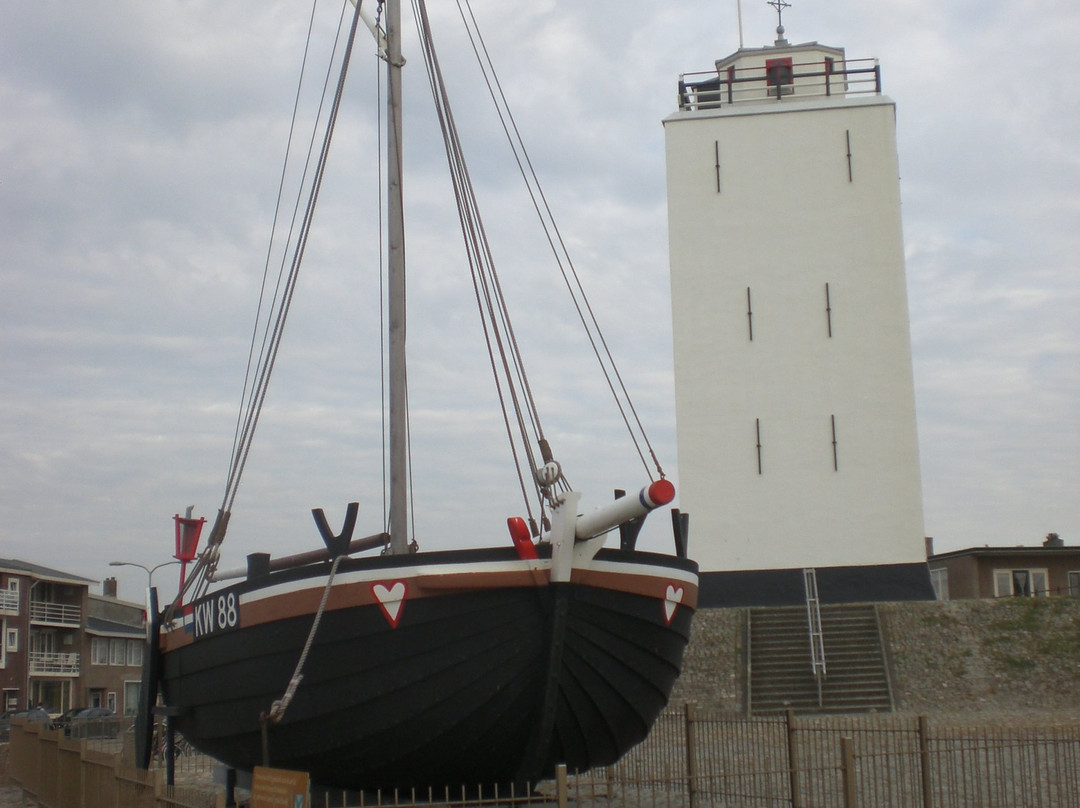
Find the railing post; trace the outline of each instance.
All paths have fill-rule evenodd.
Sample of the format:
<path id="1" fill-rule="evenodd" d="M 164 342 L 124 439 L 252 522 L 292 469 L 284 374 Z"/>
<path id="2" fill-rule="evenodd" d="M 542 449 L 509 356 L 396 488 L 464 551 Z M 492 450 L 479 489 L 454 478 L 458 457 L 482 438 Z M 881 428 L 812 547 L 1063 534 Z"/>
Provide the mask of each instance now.
<path id="1" fill-rule="evenodd" d="M 927 716 L 921 714 L 918 718 L 918 730 L 921 774 L 922 802 L 923 808 L 933 808 L 933 798 L 931 786 L 931 759 L 929 750 L 928 725 Z"/>
<path id="2" fill-rule="evenodd" d="M 853 741 L 851 737 L 844 736 L 840 738 L 843 791 L 843 808 L 857 808 L 856 795 L 856 774 L 854 766 Z"/>
<path id="3" fill-rule="evenodd" d="M 698 773 L 694 726 L 694 705 L 688 701 L 684 706 L 685 723 L 686 757 L 687 786 L 690 808 L 697 808 L 697 781 Z"/>
<path id="4" fill-rule="evenodd" d="M 789 708 L 785 713 L 786 744 L 787 749 L 789 780 L 789 786 L 792 808 L 802 808 L 802 803 L 799 782 L 798 771 L 796 767 L 796 752 L 794 720 L 795 712 Z"/>

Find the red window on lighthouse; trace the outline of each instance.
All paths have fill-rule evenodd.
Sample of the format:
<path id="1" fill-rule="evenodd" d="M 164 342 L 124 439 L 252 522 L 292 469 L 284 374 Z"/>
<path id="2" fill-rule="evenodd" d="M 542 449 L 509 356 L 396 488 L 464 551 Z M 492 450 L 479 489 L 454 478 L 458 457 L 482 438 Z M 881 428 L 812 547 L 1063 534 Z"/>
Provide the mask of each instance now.
<path id="1" fill-rule="evenodd" d="M 766 59 L 766 76 L 768 86 L 774 86 L 789 85 L 793 83 L 793 59 L 789 57 Z"/>

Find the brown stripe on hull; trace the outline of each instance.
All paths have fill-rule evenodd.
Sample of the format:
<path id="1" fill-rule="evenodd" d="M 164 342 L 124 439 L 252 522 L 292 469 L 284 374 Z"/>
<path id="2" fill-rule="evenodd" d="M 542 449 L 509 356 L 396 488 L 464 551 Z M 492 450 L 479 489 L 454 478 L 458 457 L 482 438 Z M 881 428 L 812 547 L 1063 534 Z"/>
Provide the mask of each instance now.
<path id="1" fill-rule="evenodd" d="M 520 588 L 548 585 L 547 570 L 452 573 L 441 575 L 401 575 L 332 586 L 325 611 L 332 611 L 378 604 L 372 588 L 379 585 L 389 586 L 401 581 L 406 585 L 405 601 L 483 589 L 508 588 Z M 308 614 L 315 615 L 326 584 L 296 592 L 284 593 L 241 604 L 241 625 L 248 626 Z"/>
<path id="2" fill-rule="evenodd" d="M 389 575 L 384 578 L 337 584 L 332 587 L 327 600 L 326 612 L 374 605 L 378 602 L 373 592 L 373 586 L 391 585 L 401 580 L 406 586 L 405 601 L 456 594 L 485 589 L 538 587 L 548 585 L 550 572 L 547 568 L 506 571 L 405 575 Z M 295 617 L 312 616 L 317 612 L 325 587 L 325 581 L 298 591 L 290 591 L 251 600 L 241 596 L 238 627 L 243 628 Z M 180 626 L 162 635 L 161 647 L 166 652 L 188 645 L 194 641 L 193 633 Z"/>
<path id="3" fill-rule="evenodd" d="M 669 586 L 682 590 L 680 603 L 696 610 L 698 599 L 698 586 L 677 578 L 655 573 L 637 574 L 591 569 L 574 569 L 571 576 L 571 582 L 575 584 L 630 593 L 653 598 L 663 601 L 668 597 L 667 590 Z"/>
<path id="4" fill-rule="evenodd" d="M 378 602 L 372 588 L 378 585 L 391 585 L 399 581 L 406 585 L 405 601 L 457 594 L 485 589 L 542 587 L 549 585 L 550 567 L 546 566 L 517 570 L 476 571 L 460 573 L 429 573 L 388 575 L 384 578 L 337 584 L 332 587 L 327 602 L 326 611 L 334 611 L 373 605 Z M 698 598 L 697 586 L 666 574 L 663 569 L 654 567 L 647 572 L 633 572 L 575 568 L 570 581 L 574 584 L 640 595 L 663 601 L 668 598 L 668 586 L 682 590 L 680 604 L 696 610 Z M 241 596 L 238 628 L 249 627 L 279 620 L 315 614 L 323 595 L 325 581 L 297 591 L 290 591 L 251 600 Z M 180 626 L 162 635 L 161 647 L 166 653 L 194 642 L 193 633 Z M 386 572 L 408 573 L 408 570 L 397 568 Z"/>
<path id="5" fill-rule="evenodd" d="M 160 639 L 160 645 L 161 651 L 166 653 L 191 644 L 194 639 L 191 633 L 186 631 L 182 627 L 166 633 L 162 633 Z"/>

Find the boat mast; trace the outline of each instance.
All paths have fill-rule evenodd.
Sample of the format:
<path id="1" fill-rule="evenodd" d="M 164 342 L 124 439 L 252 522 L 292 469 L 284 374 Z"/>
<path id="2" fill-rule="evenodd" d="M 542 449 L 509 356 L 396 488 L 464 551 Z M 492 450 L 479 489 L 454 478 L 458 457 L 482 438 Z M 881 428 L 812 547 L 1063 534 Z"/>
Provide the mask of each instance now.
<path id="1" fill-rule="evenodd" d="M 406 312 L 405 253 L 402 180 L 402 142 L 401 71 L 402 65 L 400 0 L 386 0 L 384 7 L 387 37 L 388 105 L 388 365 L 389 381 L 390 552 L 394 554 L 408 553 L 407 426 L 406 395 Z"/>

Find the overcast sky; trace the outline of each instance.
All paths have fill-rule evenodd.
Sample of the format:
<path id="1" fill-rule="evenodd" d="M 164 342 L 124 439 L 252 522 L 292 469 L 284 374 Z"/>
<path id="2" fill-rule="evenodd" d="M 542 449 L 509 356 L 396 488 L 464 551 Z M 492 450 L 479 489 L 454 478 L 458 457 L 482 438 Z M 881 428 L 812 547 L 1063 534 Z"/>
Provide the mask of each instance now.
<path id="1" fill-rule="evenodd" d="M 310 7 L 308 0 L 87 0 L 83 2 L 0 0 L 0 553 L 101 580 L 111 559 L 156 565 L 172 554 L 172 515 L 190 505 L 210 519 L 220 503 Z M 817 41 L 881 60 L 884 90 L 896 103 L 926 532 L 940 551 L 984 544 L 1037 544 L 1051 530 L 1080 545 L 1080 106 L 1078 102 L 1080 7 L 1072 0 L 793 0 L 784 18 L 790 42 Z M 674 110 L 679 73 L 705 70 L 740 46 L 735 0 L 584 2 L 474 0 L 475 13 L 558 221 L 662 462 L 677 484 L 671 369 L 662 119 Z M 360 533 L 381 530 L 377 316 L 375 59 L 365 38 L 353 72 L 324 198 L 263 425 L 234 512 L 225 565 L 258 548 L 281 554 L 320 545 L 308 510 L 320 506 L 338 523 L 350 498 L 361 501 Z M 505 541 L 504 517 L 519 512 L 485 364 L 429 114 L 420 53 L 407 44 L 409 196 L 410 336 L 418 538 L 425 549 Z M 603 399 L 585 348 L 562 324 L 569 310 L 538 238 L 517 209 L 513 167 L 496 153 L 499 134 L 470 92 L 476 76 L 450 0 L 433 0 L 431 12 L 493 247 L 524 336 L 541 338 L 526 352 L 554 448 L 587 507 L 647 481 L 631 450 L 619 448 L 617 414 Z M 772 44 L 777 15 L 761 0 L 743 0 L 743 39 L 747 48 Z M 146 575 L 122 569 L 121 595 L 137 600 Z M 337 0 L 323 0 L 316 16 L 319 31 L 333 30 Z M 647 542 L 667 546 L 667 519 L 657 517 Z M 172 569 L 154 578 L 168 590 Z"/>

